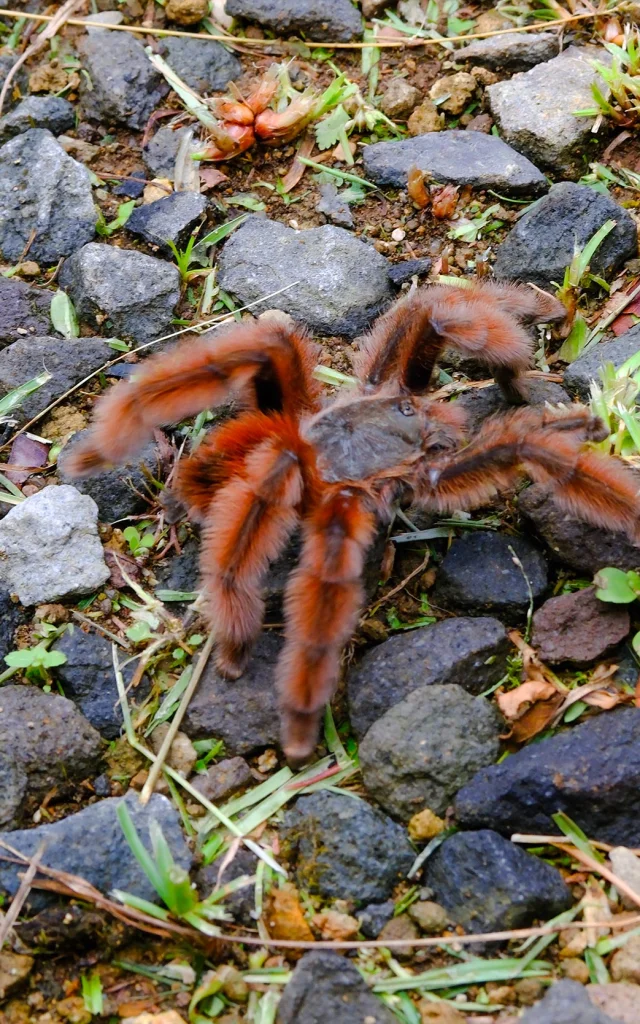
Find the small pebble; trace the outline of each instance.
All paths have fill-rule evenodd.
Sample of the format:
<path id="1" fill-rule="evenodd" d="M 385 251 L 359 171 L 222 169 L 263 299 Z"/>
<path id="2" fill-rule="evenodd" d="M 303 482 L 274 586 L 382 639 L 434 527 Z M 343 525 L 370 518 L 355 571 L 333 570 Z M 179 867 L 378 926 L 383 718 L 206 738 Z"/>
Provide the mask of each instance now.
<path id="1" fill-rule="evenodd" d="M 413 816 L 408 823 L 408 830 L 410 839 L 416 842 L 426 842 L 438 835 L 445 829 L 445 823 L 442 818 L 432 812 L 428 807 Z"/>
<path id="2" fill-rule="evenodd" d="M 438 903 L 431 901 L 421 901 L 412 904 L 408 909 L 408 913 L 411 918 L 418 926 L 422 932 L 428 935 L 441 933 L 447 926 L 449 918 L 446 910 Z"/>
<path id="3" fill-rule="evenodd" d="M 395 241 L 399 242 L 403 240 L 406 236 L 406 232 L 401 228 L 395 228 L 391 234 L 391 238 Z"/>
<path id="4" fill-rule="evenodd" d="M 561 967 L 565 976 L 571 980 L 576 981 L 582 984 L 588 984 L 590 977 L 588 968 L 586 964 L 582 959 L 576 958 L 570 958 L 563 961 Z"/>

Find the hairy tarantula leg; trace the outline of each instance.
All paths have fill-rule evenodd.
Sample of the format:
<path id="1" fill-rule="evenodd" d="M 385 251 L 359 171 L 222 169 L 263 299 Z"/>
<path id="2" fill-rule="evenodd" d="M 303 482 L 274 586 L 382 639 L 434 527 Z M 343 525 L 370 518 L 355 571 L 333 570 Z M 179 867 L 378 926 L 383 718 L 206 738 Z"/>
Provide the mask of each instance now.
<path id="1" fill-rule="evenodd" d="M 261 629 L 264 611 L 261 583 L 270 562 L 280 554 L 298 522 L 297 508 L 302 498 L 303 482 L 298 455 L 286 437 L 265 440 L 250 451 L 245 460 L 242 475 L 236 475 L 218 491 L 211 503 L 203 532 L 201 552 L 201 568 L 208 614 L 217 639 L 217 665 L 222 674 L 230 678 L 237 678 L 245 668 L 254 642 Z"/>
<path id="2" fill-rule="evenodd" d="M 425 467 L 423 481 L 416 486 L 417 499 L 429 506 L 448 511 L 479 506 L 491 499 L 499 490 L 512 486 L 524 475 L 546 486 L 561 509 L 593 525 L 626 532 L 634 542 L 640 540 L 640 478 L 619 460 L 584 447 L 585 441 L 603 439 L 602 423 L 585 409 L 572 408 L 561 412 L 528 409 L 504 416 L 497 416 L 485 422 L 475 440 L 458 454 Z"/>
<path id="3" fill-rule="evenodd" d="M 317 740 L 319 723 L 325 705 L 331 698 L 339 677 L 341 650 L 353 633 L 364 598 L 361 580 L 366 552 L 376 533 L 376 516 L 369 510 L 362 495 L 349 487 L 333 492 L 324 499 L 305 523 L 303 549 L 300 564 L 290 579 L 285 596 L 286 642 L 278 667 L 278 680 L 282 721 L 282 745 L 289 762 L 294 765 L 303 764 L 313 751 Z"/>
<path id="4" fill-rule="evenodd" d="M 387 313 L 378 320 L 355 360 L 356 372 L 366 389 L 392 388 L 421 394 L 428 389 L 436 361 L 445 346 L 450 346 L 489 365 L 494 372 L 509 401 L 522 402 L 526 397 L 525 386 L 516 379 L 532 364 L 533 341 L 519 321 L 519 313 L 511 314 L 503 297 L 507 286 L 501 286 L 499 299 L 491 296 L 480 285 L 469 289 L 440 285 L 420 289 L 410 296 L 401 300 Z"/>
<path id="5" fill-rule="evenodd" d="M 244 322 L 219 335 L 198 340 L 183 341 L 173 351 L 149 359 L 130 381 L 122 381 L 98 401 L 93 428 L 85 441 L 77 445 L 66 461 L 65 471 L 77 476 L 98 472 L 110 465 L 124 461 L 138 451 L 151 436 L 155 427 L 177 422 L 223 402 L 234 391 L 243 390 L 243 397 L 249 395 L 252 405 L 264 412 L 283 412 L 288 414 L 315 411 L 320 391 L 312 376 L 315 359 L 315 348 L 302 331 L 290 327 L 276 320 Z"/>

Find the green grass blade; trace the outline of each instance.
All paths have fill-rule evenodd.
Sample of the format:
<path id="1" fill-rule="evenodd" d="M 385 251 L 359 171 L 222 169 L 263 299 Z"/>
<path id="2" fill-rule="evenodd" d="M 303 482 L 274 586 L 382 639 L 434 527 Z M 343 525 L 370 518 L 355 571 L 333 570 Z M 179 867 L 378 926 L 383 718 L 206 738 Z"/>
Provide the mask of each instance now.
<path id="1" fill-rule="evenodd" d="M 0 401 L 0 416 L 6 416 L 16 408 L 21 405 L 24 399 L 37 390 L 50 380 L 53 375 L 48 371 L 43 371 L 42 373 L 17 387 L 6 394 Z"/>
<path id="2" fill-rule="evenodd" d="M 155 861 L 142 842 L 135 827 L 126 803 L 122 800 L 115 811 L 127 841 L 134 856 L 159 896 L 163 897 L 163 881 Z"/>

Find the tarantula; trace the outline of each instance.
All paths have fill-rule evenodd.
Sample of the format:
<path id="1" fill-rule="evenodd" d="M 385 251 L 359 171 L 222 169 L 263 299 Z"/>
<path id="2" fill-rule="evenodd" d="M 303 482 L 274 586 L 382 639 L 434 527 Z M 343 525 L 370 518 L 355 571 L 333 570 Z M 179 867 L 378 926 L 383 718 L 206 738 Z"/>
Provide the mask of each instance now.
<path id="1" fill-rule="evenodd" d="M 300 563 L 288 582 L 285 600 L 286 640 L 277 670 L 284 750 L 291 763 L 302 764 L 314 750 L 320 717 L 338 682 L 342 649 L 353 633 L 364 599 L 361 578 L 368 547 L 400 498 L 442 512 L 478 507 L 525 475 L 548 486 L 560 507 L 595 525 L 624 530 L 636 540 L 640 507 L 636 476 L 619 461 L 584 446 L 607 436 L 601 422 L 581 407 L 516 410 L 487 419 L 470 443 L 464 446 L 464 414 L 456 403 L 436 403 L 426 395 L 436 359 L 446 344 L 485 361 L 511 404 L 526 402 L 525 369 L 530 365 L 533 345 L 526 326 L 562 320 L 565 310 L 553 297 L 524 286 L 477 284 L 471 290 L 435 284 L 402 299 L 378 320 L 355 359 L 359 390 L 324 405 L 312 374 L 317 350 L 303 330 L 275 320 L 242 322 L 221 335 L 183 342 L 172 351 L 149 360 L 131 381 L 118 383 L 97 405 L 94 428 L 66 462 L 69 473 L 93 474 L 130 458 L 150 437 L 155 427 L 180 421 L 235 395 L 245 406 L 239 416 L 213 429 L 189 458 L 180 464 L 177 491 L 193 518 L 202 524 L 201 568 L 208 616 L 217 638 L 217 666 L 227 678 L 240 677 L 261 627 L 264 608 L 261 585 L 266 569 L 301 524 L 303 541 Z"/>

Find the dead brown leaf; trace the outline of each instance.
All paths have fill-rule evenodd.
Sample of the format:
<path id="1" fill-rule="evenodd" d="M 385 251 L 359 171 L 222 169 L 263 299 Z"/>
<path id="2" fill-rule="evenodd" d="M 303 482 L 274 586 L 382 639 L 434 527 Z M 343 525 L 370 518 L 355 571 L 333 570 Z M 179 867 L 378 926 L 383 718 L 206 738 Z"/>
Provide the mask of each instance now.
<path id="1" fill-rule="evenodd" d="M 225 181 L 229 180 L 228 176 L 216 168 L 211 166 L 209 167 L 200 167 L 200 179 L 202 190 L 205 191 L 213 188 Z"/>
<path id="2" fill-rule="evenodd" d="M 557 691 L 554 696 L 545 701 L 539 701 L 530 707 L 514 724 L 511 733 L 506 738 L 517 744 L 523 744 L 544 730 L 556 716 L 557 711 L 563 700 L 563 695 Z"/>
<path id="3" fill-rule="evenodd" d="M 541 700 L 545 701 L 554 696 L 558 692 L 552 684 L 544 680 L 532 680 L 523 683 L 515 689 L 497 695 L 497 702 L 501 712 L 507 720 L 512 721 L 520 719 L 527 710 L 529 706 Z"/>

